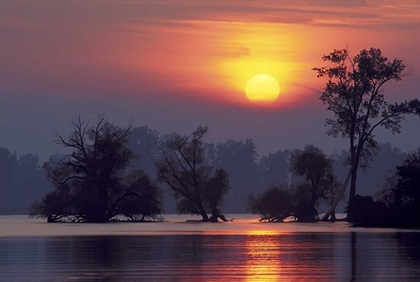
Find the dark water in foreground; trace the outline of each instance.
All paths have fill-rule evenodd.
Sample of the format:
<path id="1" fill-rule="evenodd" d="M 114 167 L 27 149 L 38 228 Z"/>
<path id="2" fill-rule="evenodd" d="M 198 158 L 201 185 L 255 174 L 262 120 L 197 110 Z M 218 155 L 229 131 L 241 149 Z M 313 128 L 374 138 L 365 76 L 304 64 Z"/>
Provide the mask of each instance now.
<path id="1" fill-rule="evenodd" d="M 64 224 L 54 226 L 38 222 L 34 224 L 20 218 L 20 224 L 6 226 L 4 217 L 0 219 L 0 260 L 0 281 L 193 281 L 403 281 L 420 279 L 420 233 L 395 230 L 382 231 L 365 229 L 351 229 L 344 225 L 324 225 L 310 226 L 304 231 L 305 226 L 276 224 L 268 226 L 245 220 L 238 222 L 239 229 L 249 225 L 249 232 L 233 232 L 236 223 L 220 224 L 217 228 L 226 228 L 227 232 L 211 232 L 209 225 L 180 223 L 161 223 L 159 229 L 151 234 L 143 232 L 154 228 L 155 224 L 117 224 L 106 227 L 116 232 L 101 231 L 105 234 L 86 235 L 79 230 L 82 235 L 74 235 L 80 225 Z M 22 234 L 22 227 L 29 225 L 34 229 L 43 229 L 48 234 L 48 228 L 56 228 L 66 231 L 72 235 L 61 234 L 52 236 L 35 232 Z M 15 229 L 13 237 L 4 230 L 8 227 Z M 95 229 L 95 225 L 86 225 L 80 230 Z"/>

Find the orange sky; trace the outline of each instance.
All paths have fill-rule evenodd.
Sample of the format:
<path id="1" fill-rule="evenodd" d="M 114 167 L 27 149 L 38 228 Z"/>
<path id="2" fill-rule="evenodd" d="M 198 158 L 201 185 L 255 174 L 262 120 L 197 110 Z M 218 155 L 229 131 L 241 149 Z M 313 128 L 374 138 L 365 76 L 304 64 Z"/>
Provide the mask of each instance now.
<path id="1" fill-rule="evenodd" d="M 357 52 L 363 47 L 378 46 L 391 55 L 400 56 L 417 65 L 419 60 L 406 51 L 414 51 L 419 39 L 413 37 L 413 29 L 418 30 L 420 19 L 420 4 L 415 1 L 352 1 L 344 6 L 338 5 L 333 1 L 324 1 L 323 5 L 310 5 L 311 1 L 293 1 L 293 5 L 283 1 L 228 1 L 183 1 L 179 0 L 165 1 L 73 1 L 65 3 L 34 1 L 6 1 L 6 5 L 16 9 L 16 14 L 2 15 L 0 24 L 18 32 L 32 32 L 34 38 L 24 40 L 33 45 L 28 49 L 28 45 L 16 46 L 12 44 L 1 47 L 12 53 L 11 62 L 20 59 L 22 64 L 35 65 L 46 70 L 55 79 L 68 83 L 74 83 L 72 76 L 86 86 L 95 88 L 110 83 L 105 87 L 116 87 L 129 90 L 140 90 L 145 87 L 170 89 L 179 92 L 183 90 L 222 103 L 247 103 L 244 93 L 244 87 L 248 79 L 259 73 L 268 73 L 279 81 L 282 93 L 277 106 L 294 101 L 305 99 L 307 94 L 322 85 L 316 78 L 311 68 L 322 64 L 320 57 L 334 48 L 342 48 L 349 44 L 350 51 Z M 24 52 L 23 58 L 17 58 L 17 52 Z M 160 85 L 149 86 L 155 82 Z M 399 42 L 406 42 L 403 47 Z"/>
<path id="2" fill-rule="evenodd" d="M 361 48 L 380 47 L 388 57 L 398 57 L 408 62 L 415 70 L 420 68 L 418 49 L 420 43 L 420 1 L 393 0 L 313 1 L 305 0 L 290 1 L 268 0 L 244 1 L 197 1 L 183 0 L 157 1 L 107 0 L 71 1 L 33 0 L 5 0 L 0 3 L 0 36 L 3 40 L 0 46 L 0 93 L 12 103 L 22 103 L 18 97 L 52 95 L 67 99 L 96 98 L 110 99 L 106 108 L 112 111 L 112 99 L 124 99 L 141 103 L 151 100 L 160 105 L 170 103 L 204 103 L 219 107 L 255 109 L 255 105 L 247 100 L 244 90 L 247 81 L 256 74 L 265 73 L 275 77 L 280 85 L 281 93 L 279 99 L 266 111 L 278 111 L 282 109 L 299 109 L 305 104 L 323 106 L 317 99 L 323 81 L 317 79 L 311 68 L 323 65 L 320 57 L 336 48 L 348 47 L 355 55 Z M 416 72 L 397 86 L 391 86 L 389 90 L 398 100 L 418 97 L 419 76 Z M 68 118 L 78 114 L 78 108 L 68 109 Z M 199 118 L 213 123 L 210 113 Z M 252 131 L 248 129 L 235 136 L 243 136 Z M 10 113 L 2 118 L 11 118 Z M 97 107 L 93 112 L 102 111 Z M 10 93 L 18 93 L 13 98 Z M 214 120 L 216 126 L 220 121 Z"/>

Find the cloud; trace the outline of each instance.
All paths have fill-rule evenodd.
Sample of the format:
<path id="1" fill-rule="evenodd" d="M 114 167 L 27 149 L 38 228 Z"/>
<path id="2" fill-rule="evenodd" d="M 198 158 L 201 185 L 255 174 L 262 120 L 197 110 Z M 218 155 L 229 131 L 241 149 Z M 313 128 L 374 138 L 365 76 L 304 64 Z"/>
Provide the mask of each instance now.
<path id="1" fill-rule="evenodd" d="M 391 21 L 396 27 L 406 24 L 418 23 L 420 4 L 412 1 L 315 1 L 317 2 L 300 0 L 286 2 L 265 0 L 253 1 L 225 0 L 203 1 L 177 0 L 165 1 L 83 1 L 77 0 L 57 3 L 46 0 L 18 1 L 3 1 L 0 5 L 0 25 L 5 26 L 14 20 L 14 28 L 30 27 L 37 28 L 41 27 L 57 29 L 57 25 L 61 27 L 68 26 L 85 26 L 89 28 L 99 28 L 103 25 L 136 24 L 154 26 L 168 26 L 174 24 L 181 25 L 183 21 L 199 20 L 232 22 L 233 21 L 300 24 L 325 24 L 342 26 L 344 22 L 337 19 L 344 19 L 345 25 L 350 25 L 351 20 L 357 21 L 354 26 L 366 25 L 364 26 L 377 25 Z"/>

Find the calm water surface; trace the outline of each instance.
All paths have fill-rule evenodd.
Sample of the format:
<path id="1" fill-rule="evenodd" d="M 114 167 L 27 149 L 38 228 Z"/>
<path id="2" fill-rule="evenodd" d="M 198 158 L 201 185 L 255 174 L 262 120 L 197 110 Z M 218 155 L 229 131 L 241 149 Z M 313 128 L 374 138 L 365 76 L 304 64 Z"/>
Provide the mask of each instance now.
<path id="1" fill-rule="evenodd" d="M 40 220 L 31 220 L 23 216 L 10 216 L 0 217 L 0 281 L 223 281 L 399 281 L 420 280 L 420 233 L 405 230 L 349 228 L 346 223 L 286 224 L 263 224 L 256 222 L 256 217 L 235 214 L 235 222 L 215 224 L 209 223 L 185 223 L 185 219 L 191 218 L 168 215 L 164 223 L 60 224 L 48 224 Z"/>

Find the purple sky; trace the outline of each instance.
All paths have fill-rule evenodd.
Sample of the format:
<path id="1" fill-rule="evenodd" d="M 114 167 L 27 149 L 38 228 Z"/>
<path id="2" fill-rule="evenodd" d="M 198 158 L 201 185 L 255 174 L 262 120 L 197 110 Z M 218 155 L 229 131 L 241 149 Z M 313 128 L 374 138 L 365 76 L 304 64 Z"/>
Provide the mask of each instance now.
<path id="1" fill-rule="evenodd" d="M 386 87 L 386 95 L 391 102 L 419 97 L 420 69 L 419 47 L 420 43 L 420 3 L 416 1 L 273 1 L 184 1 L 178 0 L 162 1 L 103 0 L 99 1 L 3 0 L 0 4 L 0 127 L 2 134 L 0 145 L 15 150 L 20 154 L 35 152 L 44 160 L 50 155 L 61 149 L 50 142 L 54 139 L 53 127 L 63 134 L 70 133 L 70 120 L 80 114 L 84 118 L 94 118 L 99 111 L 120 124 L 126 124 L 131 116 L 135 125 L 147 125 L 163 133 L 174 131 L 187 134 L 202 122 L 210 126 L 209 142 L 253 138 L 261 155 L 281 149 L 302 147 L 307 144 L 314 144 L 330 152 L 347 147 L 346 140 L 332 138 L 325 135 L 324 119 L 330 114 L 318 99 L 324 81 L 317 79 L 311 68 L 324 65 L 320 57 L 336 48 L 349 48 L 355 55 L 361 48 L 380 47 L 389 58 L 400 57 L 415 71 L 401 82 Z M 279 80 L 281 91 L 280 99 L 269 108 L 256 106 L 247 101 L 243 90 L 247 80 L 257 73 L 267 73 Z M 420 133 L 420 121 L 413 117 L 404 121 L 402 134 L 394 136 L 384 131 L 376 132 L 379 142 L 390 142 L 406 151 L 419 147 Z"/>

